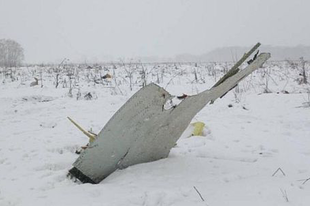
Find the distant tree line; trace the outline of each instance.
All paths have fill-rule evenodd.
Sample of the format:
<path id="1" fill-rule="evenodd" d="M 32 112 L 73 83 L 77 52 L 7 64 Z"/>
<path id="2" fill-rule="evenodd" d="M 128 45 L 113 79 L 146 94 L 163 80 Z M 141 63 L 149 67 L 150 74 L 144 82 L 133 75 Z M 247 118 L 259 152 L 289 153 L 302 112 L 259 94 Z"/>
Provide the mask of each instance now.
<path id="1" fill-rule="evenodd" d="M 15 67 L 20 66 L 24 58 L 24 51 L 20 44 L 13 40 L 9 39 L 0 39 L 0 67 Z"/>

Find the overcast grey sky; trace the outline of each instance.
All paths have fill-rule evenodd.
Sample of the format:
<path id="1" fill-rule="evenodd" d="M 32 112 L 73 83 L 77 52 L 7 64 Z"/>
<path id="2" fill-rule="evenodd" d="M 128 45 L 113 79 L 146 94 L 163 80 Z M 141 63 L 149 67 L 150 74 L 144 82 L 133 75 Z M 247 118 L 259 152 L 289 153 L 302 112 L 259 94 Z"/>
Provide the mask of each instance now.
<path id="1" fill-rule="evenodd" d="M 73 61 L 96 60 L 100 61 L 110 57 L 119 58 L 130 58 L 140 56 L 172 56 L 182 53 L 201 54 L 217 47 L 228 46 L 250 46 L 259 41 L 264 44 L 285 46 L 310 45 L 310 0 L 0 0 L 0 38 L 10 38 L 19 42 L 25 49 L 25 62 L 46 62 L 59 61 L 65 57 Z"/>

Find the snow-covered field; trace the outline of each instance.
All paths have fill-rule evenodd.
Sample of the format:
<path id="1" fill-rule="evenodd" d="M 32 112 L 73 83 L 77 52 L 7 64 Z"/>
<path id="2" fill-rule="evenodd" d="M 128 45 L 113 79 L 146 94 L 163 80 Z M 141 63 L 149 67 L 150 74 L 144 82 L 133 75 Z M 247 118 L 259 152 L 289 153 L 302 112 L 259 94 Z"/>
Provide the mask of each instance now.
<path id="1" fill-rule="evenodd" d="M 144 84 L 154 82 L 165 88 L 173 95 L 195 94 L 211 87 L 231 65 L 215 63 L 193 64 L 114 64 L 93 68 L 88 68 L 65 65 L 58 67 L 32 67 L 9 70 L 0 69 L 0 206 L 64 206 L 73 205 L 77 206 L 130 205 L 198 205 L 221 206 L 233 205 L 242 206 L 310 205 L 310 162 L 310 85 L 300 84 L 300 70 L 284 62 L 270 62 L 241 82 L 239 86 L 213 104 L 206 106 L 192 121 L 203 121 L 206 125 L 203 136 L 195 136 L 188 138 L 192 128 L 189 126 L 170 153 L 169 157 L 155 162 L 141 164 L 117 171 L 97 185 L 81 184 L 67 177 L 67 173 L 78 156 L 75 152 L 89 140 L 67 120 L 68 115 L 85 128 L 98 133 L 113 114 Z M 34 77 L 39 79 L 37 86 L 29 87 Z M 108 73 L 112 75 L 112 79 L 99 78 Z M 86 99 L 88 92 L 92 98 Z M 55 88 L 57 78 L 59 86 Z"/>

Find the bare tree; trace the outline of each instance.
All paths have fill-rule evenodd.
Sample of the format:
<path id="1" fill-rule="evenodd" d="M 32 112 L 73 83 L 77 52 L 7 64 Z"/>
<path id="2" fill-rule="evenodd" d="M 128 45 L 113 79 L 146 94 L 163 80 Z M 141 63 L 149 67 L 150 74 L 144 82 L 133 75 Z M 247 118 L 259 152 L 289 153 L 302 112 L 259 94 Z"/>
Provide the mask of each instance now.
<path id="1" fill-rule="evenodd" d="M 0 66 L 3 67 L 15 67 L 20 66 L 24 58 L 24 51 L 20 44 L 13 40 L 7 39 L 0 39 Z"/>
<path id="2" fill-rule="evenodd" d="M 306 70 L 306 65 L 305 67 L 306 63 L 306 62 L 302 56 L 300 59 L 301 65 L 302 73 L 300 74 L 302 77 L 301 83 L 306 84 L 308 83 L 307 79 Z"/>

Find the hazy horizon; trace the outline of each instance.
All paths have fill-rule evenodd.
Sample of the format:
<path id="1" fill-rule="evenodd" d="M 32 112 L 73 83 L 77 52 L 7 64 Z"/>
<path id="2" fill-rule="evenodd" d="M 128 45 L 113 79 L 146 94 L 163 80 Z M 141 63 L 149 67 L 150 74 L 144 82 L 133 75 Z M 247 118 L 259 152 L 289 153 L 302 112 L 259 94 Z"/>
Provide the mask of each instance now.
<path id="1" fill-rule="evenodd" d="M 180 54 L 202 55 L 216 48 L 231 46 L 250 46 L 260 41 L 263 45 L 284 46 L 310 45 L 310 24 L 308 10 L 310 2 L 306 0 L 285 1 L 277 0 L 253 0 L 249 1 L 243 0 L 232 1 L 228 0 L 168 0 L 133 0 L 129 1 L 123 0 L 88 1 L 78 0 L 55 0 L 51 1 L 37 0 L 28 1 L 24 0 L 0 0 L 0 39 L 7 38 L 15 40 L 21 44 L 25 51 L 25 62 L 29 63 L 52 62 L 57 62 L 67 58 L 74 62 L 79 61 L 103 61 L 111 59 L 146 57 L 173 57 Z"/>

